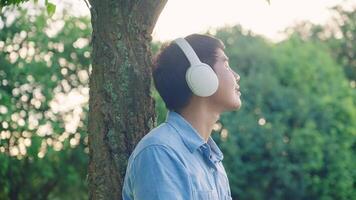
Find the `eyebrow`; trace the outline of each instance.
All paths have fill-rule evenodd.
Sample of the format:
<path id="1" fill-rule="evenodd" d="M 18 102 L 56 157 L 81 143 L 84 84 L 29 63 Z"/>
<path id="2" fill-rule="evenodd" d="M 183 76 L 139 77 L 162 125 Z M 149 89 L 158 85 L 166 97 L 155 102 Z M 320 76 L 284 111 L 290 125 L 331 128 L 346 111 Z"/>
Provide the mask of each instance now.
<path id="1" fill-rule="evenodd" d="M 221 59 L 223 61 L 229 61 L 229 57 L 225 56 L 227 55 L 223 55 L 221 56 L 217 56 L 217 59 Z"/>

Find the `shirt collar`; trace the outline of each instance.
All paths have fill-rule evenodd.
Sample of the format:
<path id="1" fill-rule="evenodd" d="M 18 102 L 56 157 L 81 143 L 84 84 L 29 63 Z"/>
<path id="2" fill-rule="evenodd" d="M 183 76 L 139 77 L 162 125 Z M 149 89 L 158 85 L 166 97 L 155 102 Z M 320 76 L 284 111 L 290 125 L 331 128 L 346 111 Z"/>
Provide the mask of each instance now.
<path id="1" fill-rule="evenodd" d="M 192 152 L 193 152 L 200 147 L 206 143 L 204 140 L 194 127 L 187 121 L 178 113 L 173 111 L 168 111 L 166 119 L 166 122 L 174 127 L 180 135 L 183 140 L 184 144 L 187 146 L 191 153 Z M 209 137 L 207 143 L 216 156 L 216 159 L 221 160 L 223 159 L 223 155 L 221 151 L 214 141 L 211 137 Z"/>
<path id="2" fill-rule="evenodd" d="M 168 111 L 166 119 L 166 122 L 174 127 L 180 135 L 184 143 L 188 148 L 191 152 L 193 152 L 205 143 L 204 139 L 202 138 L 195 128 L 193 128 L 189 122 L 184 119 L 181 115 L 176 112 L 172 111 Z"/>
<path id="3" fill-rule="evenodd" d="M 216 155 L 216 160 L 219 161 L 223 160 L 223 154 L 215 142 L 212 138 L 213 137 L 209 137 L 208 141 L 207 142 L 211 149 L 214 153 L 215 157 Z"/>

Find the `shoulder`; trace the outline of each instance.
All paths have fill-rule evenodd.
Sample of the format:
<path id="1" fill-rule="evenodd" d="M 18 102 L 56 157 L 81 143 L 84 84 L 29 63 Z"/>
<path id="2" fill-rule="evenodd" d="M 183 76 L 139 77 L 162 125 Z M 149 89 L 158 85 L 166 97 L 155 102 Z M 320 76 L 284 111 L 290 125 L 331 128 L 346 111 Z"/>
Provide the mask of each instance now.
<path id="1" fill-rule="evenodd" d="M 141 139 L 139 143 L 136 146 L 134 150 L 131 155 L 129 160 L 133 160 L 140 154 L 144 151 L 164 151 L 167 153 L 173 153 L 178 154 L 184 146 L 183 142 L 179 135 L 173 127 L 166 123 L 162 123 L 157 127 L 153 129 Z"/>

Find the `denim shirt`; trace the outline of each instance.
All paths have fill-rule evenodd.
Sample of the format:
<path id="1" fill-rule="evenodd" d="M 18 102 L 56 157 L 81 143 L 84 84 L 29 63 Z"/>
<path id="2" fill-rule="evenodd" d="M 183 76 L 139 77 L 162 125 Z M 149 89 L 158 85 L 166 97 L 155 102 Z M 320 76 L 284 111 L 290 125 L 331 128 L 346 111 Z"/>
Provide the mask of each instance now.
<path id="1" fill-rule="evenodd" d="M 165 122 L 152 130 L 142 138 L 135 148 L 129 159 L 123 186 L 122 194 L 123 200 L 232 200 L 228 179 L 222 163 L 223 155 L 219 148 L 210 136 L 207 143 L 190 124 L 179 114 L 173 111 L 169 111 Z"/>

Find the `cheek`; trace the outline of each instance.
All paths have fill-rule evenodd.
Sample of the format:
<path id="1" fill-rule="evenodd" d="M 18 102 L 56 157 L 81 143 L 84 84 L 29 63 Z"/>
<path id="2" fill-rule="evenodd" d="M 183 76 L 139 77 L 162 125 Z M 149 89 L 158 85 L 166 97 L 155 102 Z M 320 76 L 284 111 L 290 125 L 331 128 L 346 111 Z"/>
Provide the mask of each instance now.
<path id="1" fill-rule="evenodd" d="M 235 84 L 234 86 L 234 81 L 231 77 L 230 74 L 226 73 L 224 74 L 217 74 L 219 81 L 219 86 L 217 92 L 213 95 L 216 100 L 220 99 L 224 99 L 228 98 L 232 95 L 234 94 L 234 90 Z"/>
<path id="2" fill-rule="evenodd" d="M 233 75 L 229 72 L 225 72 L 227 73 L 220 74 L 220 76 L 218 76 L 219 80 L 219 90 L 221 90 L 225 91 L 225 90 L 230 92 L 234 90 L 235 84 Z"/>

